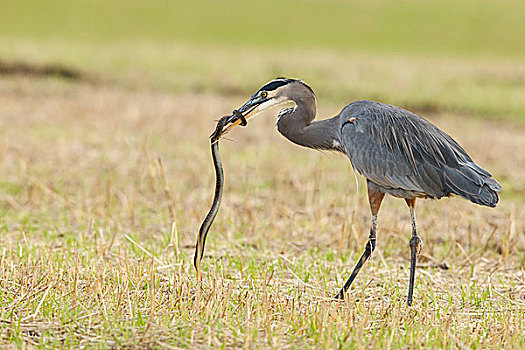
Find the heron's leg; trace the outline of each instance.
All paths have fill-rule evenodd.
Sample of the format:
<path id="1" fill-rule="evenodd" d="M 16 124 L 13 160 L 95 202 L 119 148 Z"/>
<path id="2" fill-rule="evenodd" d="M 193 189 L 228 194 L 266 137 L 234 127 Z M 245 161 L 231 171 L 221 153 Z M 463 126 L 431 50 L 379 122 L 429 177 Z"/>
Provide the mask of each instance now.
<path id="1" fill-rule="evenodd" d="M 412 199 L 405 199 L 408 206 L 409 206 L 412 225 L 412 235 L 411 239 L 409 243 L 411 250 L 410 275 L 409 282 L 409 286 L 407 300 L 407 305 L 410 306 L 412 305 L 413 289 L 414 289 L 415 273 L 417 257 L 419 253 L 418 251 L 421 246 L 421 240 L 417 234 L 417 230 L 415 210 L 415 203 L 416 199 L 414 198 Z"/>
<path id="2" fill-rule="evenodd" d="M 368 184 L 368 195 L 371 212 L 372 216 L 371 221 L 371 226 L 370 230 L 369 239 L 366 245 L 365 250 L 351 274 L 347 281 L 339 292 L 334 298 L 339 299 L 344 299 L 344 296 L 350 286 L 359 272 L 363 265 L 371 255 L 376 245 L 377 214 L 379 210 L 380 206 L 385 194 L 381 192 L 376 189 L 371 188 L 370 182 Z"/>

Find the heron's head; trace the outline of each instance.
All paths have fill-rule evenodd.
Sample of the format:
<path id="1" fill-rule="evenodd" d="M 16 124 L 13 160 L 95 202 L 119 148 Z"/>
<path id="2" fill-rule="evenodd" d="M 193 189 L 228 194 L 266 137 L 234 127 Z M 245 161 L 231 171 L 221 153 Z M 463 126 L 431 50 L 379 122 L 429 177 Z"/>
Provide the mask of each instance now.
<path id="1" fill-rule="evenodd" d="M 220 136 L 226 134 L 229 130 L 235 126 L 243 123 L 243 118 L 247 120 L 264 111 L 270 108 L 290 102 L 294 102 L 304 91 L 316 97 L 310 87 L 300 80 L 280 77 L 268 82 L 263 86 L 241 107 L 232 114 L 226 124 L 227 126 L 222 132 Z"/>

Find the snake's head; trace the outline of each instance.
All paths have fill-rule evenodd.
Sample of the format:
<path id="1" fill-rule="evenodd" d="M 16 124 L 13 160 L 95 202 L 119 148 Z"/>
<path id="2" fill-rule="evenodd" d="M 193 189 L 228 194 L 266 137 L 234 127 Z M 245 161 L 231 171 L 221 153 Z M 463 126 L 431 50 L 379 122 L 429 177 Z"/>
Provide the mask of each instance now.
<path id="1" fill-rule="evenodd" d="M 237 125 L 246 126 L 247 122 L 243 114 L 238 110 L 234 110 L 231 115 L 225 116 L 219 119 L 215 130 L 210 136 L 212 142 L 216 141 L 222 136 L 228 132 L 233 126 Z"/>
<path id="2" fill-rule="evenodd" d="M 232 117 L 230 116 L 224 116 L 218 120 L 217 125 L 215 130 L 210 136 L 211 141 L 214 142 L 216 141 L 222 136 L 224 127 L 228 122 L 228 120 Z"/>

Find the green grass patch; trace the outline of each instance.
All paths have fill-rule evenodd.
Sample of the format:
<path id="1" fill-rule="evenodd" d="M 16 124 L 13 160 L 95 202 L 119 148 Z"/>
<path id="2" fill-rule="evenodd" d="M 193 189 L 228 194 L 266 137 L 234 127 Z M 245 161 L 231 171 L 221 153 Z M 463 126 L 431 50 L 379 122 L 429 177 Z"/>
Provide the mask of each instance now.
<path id="1" fill-rule="evenodd" d="M 523 1 L 423 1 L 406 0 L 402 1 L 385 0 L 369 2 L 332 0 L 328 1 L 275 0 L 179 1 L 161 1 L 119 0 L 110 2 L 99 0 L 83 0 L 65 1 L 33 0 L 11 2 L 4 6 L 0 18 L 0 33 L 5 37 L 51 39 L 64 39 L 71 42 L 85 41 L 97 43 L 136 40 L 163 42 L 180 42 L 196 44 L 228 44 L 256 47 L 296 47 L 365 50 L 393 52 L 466 54 L 471 55 L 481 54 L 495 56 L 525 56 L 525 26 L 522 15 L 525 10 Z"/>

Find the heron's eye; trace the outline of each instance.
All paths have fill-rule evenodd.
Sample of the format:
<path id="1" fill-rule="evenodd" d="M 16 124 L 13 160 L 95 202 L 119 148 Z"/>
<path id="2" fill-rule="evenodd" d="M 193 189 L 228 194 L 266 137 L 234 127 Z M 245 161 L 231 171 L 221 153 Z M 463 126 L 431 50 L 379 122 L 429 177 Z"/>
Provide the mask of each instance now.
<path id="1" fill-rule="evenodd" d="M 262 98 L 267 98 L 268 94 L 266 91 L 262 91 L 260 95 Z"/>

